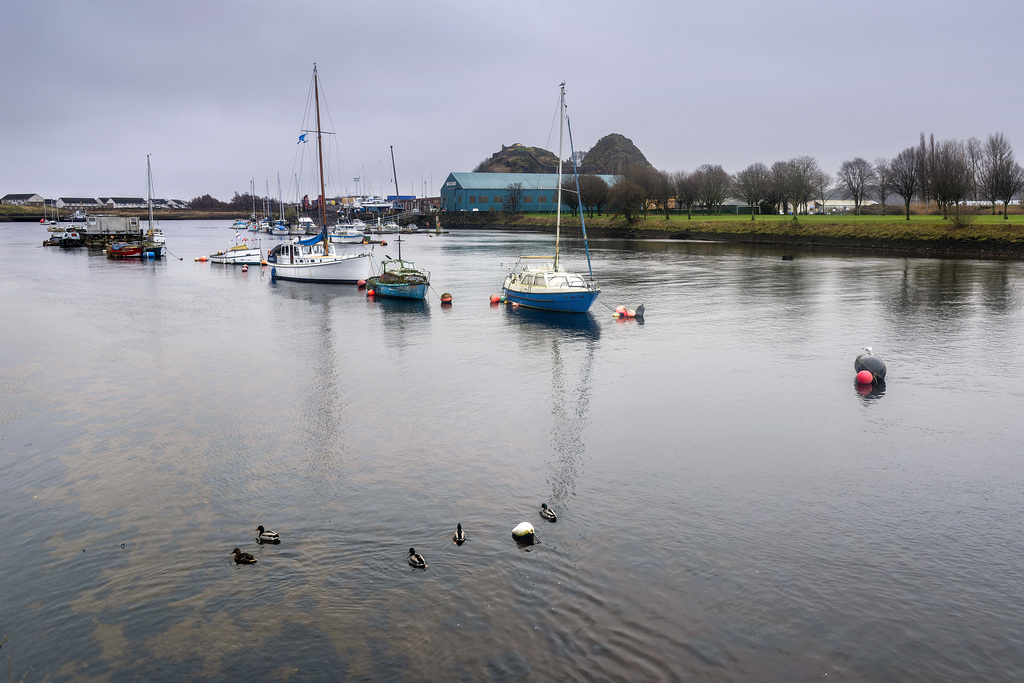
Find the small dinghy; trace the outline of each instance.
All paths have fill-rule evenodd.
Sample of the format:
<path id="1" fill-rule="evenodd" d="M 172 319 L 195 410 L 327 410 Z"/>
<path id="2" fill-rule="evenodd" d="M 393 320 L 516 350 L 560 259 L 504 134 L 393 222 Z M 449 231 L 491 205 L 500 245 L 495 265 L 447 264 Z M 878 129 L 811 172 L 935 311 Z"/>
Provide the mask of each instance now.
<path id="1" fill-rule="evenodd" d="M 860 354 L 855 360 L 854 366 L 858 374 L 858 381 L 863 371 L 869 373 L 871 377 L 871 384 L 879 384 L 884 383 L 886 374 L 886 365 L 879 357 L 874 354 L 871 347 L 864 347 L 864 353 Z"/>

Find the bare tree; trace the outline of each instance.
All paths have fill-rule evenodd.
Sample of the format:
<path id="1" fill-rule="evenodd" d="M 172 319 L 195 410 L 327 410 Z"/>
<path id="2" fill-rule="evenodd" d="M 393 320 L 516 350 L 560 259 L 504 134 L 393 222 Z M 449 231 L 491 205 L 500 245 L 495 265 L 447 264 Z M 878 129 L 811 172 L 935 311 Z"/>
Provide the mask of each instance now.
<path id="1" fill-rule="evenodd" d="M 593 218 L 595 209 L 599 212 L 606 203 L 609 189 L 607 184 L 601 177 L 590 175 L 581 175 L 579 178 L 580 199 L 583 206 L 588 212 L 590 218 Z"/>
<path id="2" fill-rule="evenodd" d="M 646 192 L 641 186 L 627 178 L 623 178 L 609 189 L 609 207 L 614 213 L 623 215 L 628 224 L 633 224 L 639 217 L 646 203 Z"/>
<path id="3" fill-rule="evenodd" d="M 842 162 L 838 174 L 839 183 L 844 187 L 854 201 L 856 214 L 859 215 L 861 204 L 873 180 L 873 170 L 871 164 L 861 157 L 855 157 L 854 159 Z"/>
<path id="4" fill-rule="evenodd" d="M 930 158 L 929 163 L 930 171 L 929 186 L 932 195 L 942 210 L 944 218 L 949 218 L 949 207 L 954 207 L 958 216 L 960 215 L 959 206 L 960 202 L 970 197 L 973 184 L 969 162 L 964 143 L 957 140 L 945 140 L 929 150 Z"/>
<path id="5" fill-rule="evenodd" d="M 642 166 L 634 165 L 623 169 L 622 175 L 627 179 L 639 186 L 643 190 L 644 196 L 643 206 L 642 208 L 645 218 L 649 207 L 652 203 L 656 203 L 660 188 L 660 173 L 656 170 L 647 166 Z"/>
<path id="6" fill-rule="evenodd" d="M 755 209 L 762 201 L 766 200 L 769 191 L 770 171 L 764 163 L 756 162 L 736 174 L 733 183 L 734 192 L 751 207 L 751 220 L 755 219 Z"/>
<path id="7" fill-rule="evenodd" d="M 904 201 L 906 213 L 906 220 L 910 221 L 910 205 L 915 195 L 921 190 L 922 182 L 922 174 L 920 152 L 920 147 L 908 147 L 898 154 L 890 164 L 891 184 L 894 193 L 902 197 Z"/>
<path id="8" fill-rule="evenodd" d="M 874 175 L 875 181 L 873 188 L 880 201 L 882 209 L 882 215 L 886 214 L 886 205 L 887 197 L 893 192 L 892 183 L 892 177 L 891 162 L 888 158 L 880 157 L 875 159 L 874 168 Z"/>
<path id="9" fill-rule="evenodd" d="M 719 165 L 704 164 L 697 169 L 696 173 L 699 177 L 699 189 L 700 203 L 705 206 L 709 214 L 714 210 L 717 214 L 725 199 L 731 184 L 731 179 L 728 173 Z"/>
<path id="10" fill-rule="evenodd" d="M 839 190 L 834 184 L 834 180 L 832 176 L 823 170 L 820 170 L 814 177 L 812 183 L 816 192 L 816 196 L 821 198 L 822 202 L 822 209 L 824 210 L 828 200 Z"/>
<path id="11" fill-rule="evenodd" d="M 692 174 L 682 171 L 673 174 L 673 180 L 678 204 L 685 204 L 687 211 L 687 217 L 689 221 L 692 217 L 692 211 L 693 205 L 697 202 L 699 195 L 699 179 L 696 174 Z"/>
<path id="12" fill-rule="evenodd" d="M 771 166 L 770 171 L 769 188 L 767 200 L 773 207 L 774 211 L 778 213 L 787 213 L 790 200 L 788 179 L 789 169 L 788 162 L 778 161 Z"/>
<path id="13" fill-rule="evenodd" d="M 521 183 L 512 183 L 506 187 L 505 193 L 503 199 L 502 211 L 509 216 L 519 213 L 522 204 L 523 192 L 523 187 Z"/>
<path id="14" fill-rule="evenodd" d="M 981 141 L 977 138 L 972 136 L 964 144 L 964 150 L 970 171 L 970 181 L 971 186 L 968 198 L 975 201 L 979 199 L 978 192 L 979 188 L 978 184 L 980 179 L 983 164 L 985 156 Z"/>
<path id="15" fill-rule="evenodd" d="M 800 211 L 807 212 L 809 202 L 814 198 L 815 188 L 814 180 L 821 170 L 816 160 L 809 156 L 801 156 L 786 162 L 788 167 L 787 182 L 789 190 L 788 194 L 793 203 L 794 219 Z"/>
<path id="16" fill-rule="evenodd" d="M 662 169 L 658 174 L 656 202 L 661 206 L 665 213 L 665 220 L 670 220 L 669 208 L 670 200 L 674 193 L 674 184 L 672 181 L 671 173 Z"/>
<path id="17" fill-rule="evenodd" d="M 570 211 L 572 216 L 575 217 L 579 208 L 579 200 L 577 191 L 576 178 L 575 174 L 565 174 L 562 179 L 562 204 Z"/>
<path id="18" fill-rule="evenodd" d="M 1021 168 L 1015 160 L 1011 144 L 1001 132 L 990 135 L 984 147 L 984 158 L 979 179 L 979 187 L 984 198 L 992 203 L 992 212 L 994 216 L 996 202 L 1003 201 L 1003 218 L 1008 218 L 1007 214 L 1008 204 L 1024 185 L 1024 180 L 1021 176 Z"/>

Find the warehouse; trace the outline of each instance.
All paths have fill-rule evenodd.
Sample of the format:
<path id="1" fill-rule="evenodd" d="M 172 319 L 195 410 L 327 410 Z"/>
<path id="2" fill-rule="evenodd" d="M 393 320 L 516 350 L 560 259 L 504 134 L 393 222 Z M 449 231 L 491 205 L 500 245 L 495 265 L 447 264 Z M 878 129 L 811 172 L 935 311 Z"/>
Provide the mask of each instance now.
<path id="1" fill-rule="evenodd" d="M 451 211 L 502 211 L 505 203 L 505 197 L 509 187 L 518 183 L 522 189 L 522 195 L 518 211 L 526 212 L 556 212 L 558 174 L 510 173 L 485 173 L 453 172 L 446 178 L 440 193 L 442 210 Z M 609 186 L 613 185 L 622 177 L 615 175 L 599 175 Z M 562 175 L 566 179 L 572 175 Z"/>

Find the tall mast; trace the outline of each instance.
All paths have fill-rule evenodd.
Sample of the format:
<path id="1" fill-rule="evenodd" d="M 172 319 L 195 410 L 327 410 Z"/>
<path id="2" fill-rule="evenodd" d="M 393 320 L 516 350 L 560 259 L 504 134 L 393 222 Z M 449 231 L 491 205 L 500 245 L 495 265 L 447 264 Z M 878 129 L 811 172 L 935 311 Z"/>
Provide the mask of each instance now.
<path id="1" fill-rule="evenodd" d="M 563 124 L 565 113 L 565 82 L 560 83 L 560 103 L 559 116 L 560 120 L 559 141 L 558 164 L 558 178 L 556 218 L 556 236 L 554 266 L 554 270 L 558 271 L 559 253 L 560 221 L 562 201 L 562 159 L 563 137 Z"/>
<path id="2" fill-rule="evenodd" d="M 329 240 L 327 236 L 326 209 L 325 204 L 326 204 L 324 180 L 322 150 L 322 138 L 318 92 L 318 82 L 316 66 L 314 63 L 314 82 L 316 111 L 318 152 L 320 179 L 320 199 L 319 203 L 321 222 L 321 228 L 324 244 L 324 250 L 325 256 L 329 255 Z"/>
<path id="3" fill-rule="evenodd" d="M 149 230 L 153 231 L 153 218 L 152 195 L 152 181 L 150 159 L 150 155 L 147 154 L 147 186 L 148 198 L 147 202 L 148 206 L 148 214 Z"/>
<path id="4" fill-rule="evenodd" d="M 400 201 L 400 193 L 398 187 L 397 174 L 393 150 L 393 144 L 390 148 L 393 168 L 393 172 L 396 190 L 396 201 Z M 399 227 L 399 235 L 397 240 L 398 246 L 398 260 L 401 261 L 401 231 Z"/>

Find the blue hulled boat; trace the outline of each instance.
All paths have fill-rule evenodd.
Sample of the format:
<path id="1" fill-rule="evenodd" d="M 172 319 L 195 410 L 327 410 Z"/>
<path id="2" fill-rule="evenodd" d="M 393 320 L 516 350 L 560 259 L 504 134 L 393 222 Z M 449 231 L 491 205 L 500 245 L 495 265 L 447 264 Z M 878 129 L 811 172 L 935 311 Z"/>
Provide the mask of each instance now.
<path id="1" fill-rule="evenodd" d="M 554 256 L 522 257 L 506 278 L 503 285 L 503 295 L 507 302 L 539 310 L 570 313 L 587 313 L 600 294 L 600 290 L 594 281 L 591 268 L 588 277 L 565 271 L 560 267 L 559 248 L 562 199 L 562 136 L 563 128 L 560 124 L 556 228 Z M 562 122 L 569 123 L 565 111 L 565 81 L 560 86 L 560 118 Z M 580 214 L 589 268 L 590 260 L 586 237 L 585 224 L 581 205 Z M 577 174 L 577 199 L 579 196 L 578 178 Z M 569 132 L 571 149 L 571 126 Z M 540 259 L 537 261 L 527 261 L 527 259 Z"/>

